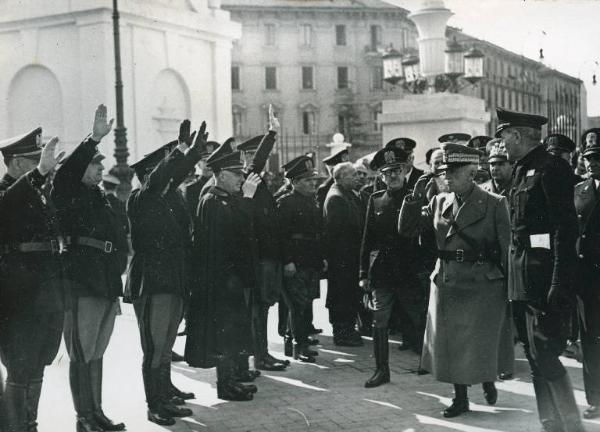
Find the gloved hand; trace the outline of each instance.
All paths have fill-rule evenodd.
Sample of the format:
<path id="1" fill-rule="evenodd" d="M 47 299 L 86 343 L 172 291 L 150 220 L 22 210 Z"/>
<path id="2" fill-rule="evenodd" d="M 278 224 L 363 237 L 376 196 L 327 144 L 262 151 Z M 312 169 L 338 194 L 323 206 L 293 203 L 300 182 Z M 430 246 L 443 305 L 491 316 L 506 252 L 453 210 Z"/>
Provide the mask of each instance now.
<path id="1" fill-rule="evenodd" d="M 181 122 L 180 126 L 178 139 L 179 145 L 185 148 L 185 149 L 189 148 L 193 141 L 195 136 L 196 132 L 190 133 L 191 124 L 190 120 L 186 119 Z"/>
<path id="2" fill-rule="evenodd" d="M 203 121 L 197 133 L 196 134 L 196 138 L 192 147 L 197 151 L 201 153 L 204 153 L 206 149 L 206 145 L 208 136 L 208 132 L 206 132 L 206 123 L 207 122 Z"/>

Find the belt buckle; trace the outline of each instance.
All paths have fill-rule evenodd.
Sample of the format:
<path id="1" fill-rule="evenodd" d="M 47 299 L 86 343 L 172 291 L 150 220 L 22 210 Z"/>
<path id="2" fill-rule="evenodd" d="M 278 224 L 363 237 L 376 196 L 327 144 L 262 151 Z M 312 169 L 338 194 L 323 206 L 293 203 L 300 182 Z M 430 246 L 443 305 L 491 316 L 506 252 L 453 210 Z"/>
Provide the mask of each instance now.
<path id="1" fill-rule="evenodd" d="M 464 250 L 462 249 L 457 249 L 456 252 L 456 262 L 460 263 L 464 262 Z"/>
<path id="2" fill-rule="evenodd" d="M 60 253 L 61 249 L 60 245 L 58 240 L 54 239 L 52 239 L 50 240 L 51 252 L 54 253 Z"/>
<path id="3" fill-rule="evenodd" d="M 106 241 L 104 247 L 104 252 L 107 253 L 111 253 L 113 248 L 113 246 L 112 242 L 108 241 Z"/>

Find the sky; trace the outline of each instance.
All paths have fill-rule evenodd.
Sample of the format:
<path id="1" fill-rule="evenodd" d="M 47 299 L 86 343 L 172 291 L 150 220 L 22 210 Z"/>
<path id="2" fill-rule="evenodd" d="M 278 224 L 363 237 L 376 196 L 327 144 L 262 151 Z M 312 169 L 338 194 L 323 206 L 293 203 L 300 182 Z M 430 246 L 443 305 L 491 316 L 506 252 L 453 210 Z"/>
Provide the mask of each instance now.
<path id="1" fill-rule="evenodd" d="M 543 49 L 545 65 L 581 79 L 587 90 L 588 116 L 600 116 L 600 0 L 444 0 L 445 6 L 455 14 L 448 20 L 448 25 L 460 28 L 466 33 L 491 42 L 509 50 L 533 59 L 539 60 L 539 50 Z M 418 10 L 424 0 L 384 0 L 390 3 L 395 4 L 411 11 Z M 592 76 L 595 72 L 599 84 L 592 85 Z"/>

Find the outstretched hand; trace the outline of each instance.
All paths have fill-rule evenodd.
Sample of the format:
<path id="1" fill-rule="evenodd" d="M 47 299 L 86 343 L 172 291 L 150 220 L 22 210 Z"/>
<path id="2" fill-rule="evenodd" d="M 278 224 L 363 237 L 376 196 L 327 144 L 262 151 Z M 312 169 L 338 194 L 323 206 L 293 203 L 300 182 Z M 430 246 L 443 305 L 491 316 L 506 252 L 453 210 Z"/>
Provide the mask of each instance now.
<path id="1" fill-rule="evenodd" d="M 206 145 L 208 137 L 208 132 L 206 132 L 206 123 L 207 122 L 203 121 L 196 135 L 196 138 L 194 143 L 194 147 L 202 152 L 204 152 L 206 148 Z"/>
<path id="2" fill-rule="evenodd" d="M 41 155 L 40 160 L 37 167 L 38 171 L 44 176 L 48 174 L 61 160 L 65 153 L 64 151 L 60 152 L 58 156 L 55 157 L 54 153 L 59 140 L 58 137 L 55 136 L 43 147 Z"/>
<path id="3" fill-rule="evenodd" d="M 280 124 L 278 119 L 276 118 L 274 113 L 272 104 L 269 104 L 268 112 L 269 120 L 269 131 L 272 131 L 279 132 L 280 128 Z"/>
<path id="4" fill-rule="evenodd" d="M 179 132 L 178 141 L 180 145 L 187 147 L 191 146 L 195 136 L 196 132 L 192 132 L 190 135 L 191 123 L 189 119 L 185 119 L 185 120 L 181 122 Z"/>
<path id="5" fill-rule="evenodd" d="M 97 142 L 100 142 L 102 138 L 108 134 L 112 128 L 113 123 L 115 119 L 110 119 L 110 121 L 107 121 L 107 109 L 105 105 L 101 104 L 96 108 L 91 139 Z"/>

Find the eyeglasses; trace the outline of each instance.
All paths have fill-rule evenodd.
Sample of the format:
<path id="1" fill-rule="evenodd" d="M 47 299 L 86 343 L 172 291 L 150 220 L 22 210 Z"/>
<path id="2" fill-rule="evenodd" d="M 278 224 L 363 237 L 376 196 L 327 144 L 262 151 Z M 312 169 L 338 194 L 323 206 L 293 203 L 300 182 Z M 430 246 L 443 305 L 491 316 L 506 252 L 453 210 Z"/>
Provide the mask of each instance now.
<path id="1" fill-rule="evenodd" d="M 403 167 L 393 168 L 382 172 L 383 176 L 389 177 L 396 176 L 400 176 L 404 171 L 404 167 L 402 166 Z"/>

